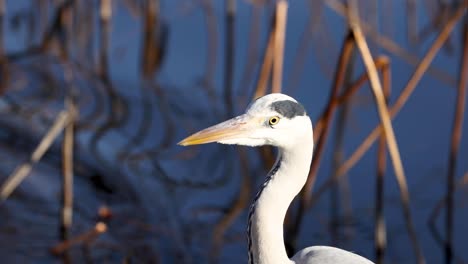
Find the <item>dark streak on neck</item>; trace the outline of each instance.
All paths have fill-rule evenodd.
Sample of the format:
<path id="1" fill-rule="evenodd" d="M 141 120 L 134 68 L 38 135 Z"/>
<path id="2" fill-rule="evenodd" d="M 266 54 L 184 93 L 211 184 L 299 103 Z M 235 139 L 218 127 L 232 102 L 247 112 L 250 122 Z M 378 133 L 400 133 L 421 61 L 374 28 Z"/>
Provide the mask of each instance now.
<path id="1" fill-rule="evenodd" d="M 248 263 L 250 264 L 254 264 L 254 261 L 252 247 L 252 241 L 253 241 L 251 232 L 252 218 L 255 211 L 257 202 L 261 195 L 263 190 L 264 190 L 279 169 L 280 168 L 282 160 L 280 156 L 271 170 L 268 174 L 265 180 L 260 189 L 256 195 L 250 208 L 248 219 L 247 233 L 248 239 Z"/>

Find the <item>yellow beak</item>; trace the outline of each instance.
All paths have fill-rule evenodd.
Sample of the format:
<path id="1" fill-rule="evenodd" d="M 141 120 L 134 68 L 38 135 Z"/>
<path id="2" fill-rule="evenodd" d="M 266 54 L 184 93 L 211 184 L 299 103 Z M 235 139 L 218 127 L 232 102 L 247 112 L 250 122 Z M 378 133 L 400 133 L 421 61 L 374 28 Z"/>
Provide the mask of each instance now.
<path id="1" fill-rule="evenodd" d="M 183 146 L 203 144 L 244 137 L 248 135 L 252 126 L 254 119 L 244 114 L 213 126 L 209 127 L 190 136 L 182 140 L 177 144 Z"/>

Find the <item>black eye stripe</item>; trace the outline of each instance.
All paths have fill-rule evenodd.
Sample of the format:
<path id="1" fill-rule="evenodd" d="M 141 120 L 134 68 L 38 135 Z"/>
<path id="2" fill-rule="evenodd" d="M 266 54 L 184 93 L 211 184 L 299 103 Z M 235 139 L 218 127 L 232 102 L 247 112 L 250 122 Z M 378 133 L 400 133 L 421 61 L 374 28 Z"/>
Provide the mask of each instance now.
<path id="1" fill-rule="evenodd" d="M 304 116 L 306 113 L 304 107 L 300 104 L 296 102 L 288 100 L 281 100 L 283 101 L 279 101 L 273 102 L 270 106 L 272 110 L 277 112 L 286 118 L 291 119 L 296 116 Z"/>

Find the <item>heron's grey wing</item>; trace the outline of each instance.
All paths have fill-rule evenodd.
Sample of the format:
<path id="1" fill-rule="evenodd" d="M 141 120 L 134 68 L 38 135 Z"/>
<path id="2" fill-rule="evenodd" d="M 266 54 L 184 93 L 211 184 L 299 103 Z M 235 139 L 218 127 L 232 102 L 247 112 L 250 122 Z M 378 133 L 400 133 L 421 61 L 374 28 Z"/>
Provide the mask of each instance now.
<path id="1" fill-rule="evenodd" d="M 311 264 L 315 263 L 326 264 L 373 264 L 370 260 L 353 253 L 338 248 L 325 246 L 313 246 L 304 249 L 296 253 L 292 259 L 296 264 Z"/>

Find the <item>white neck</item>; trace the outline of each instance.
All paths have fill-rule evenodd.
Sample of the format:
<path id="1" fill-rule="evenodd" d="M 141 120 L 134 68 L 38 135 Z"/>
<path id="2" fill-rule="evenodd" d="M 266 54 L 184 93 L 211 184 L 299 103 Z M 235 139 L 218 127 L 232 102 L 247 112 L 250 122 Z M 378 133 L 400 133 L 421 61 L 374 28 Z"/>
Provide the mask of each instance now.
<path id="1" fill-rule="evenodd" d="M 279 149 L 279 155 L 277 163 L 274 168 L 280 163 L 275 174 L 267 178 L 256 198 L 249 215 L 249 226 L 248 230 L 249 240 L 249 258 L 251 264 L 278 264 L 293 263 L 288 257 L 285 249 L 283 235 L 283 223 L 288 208 L 293 199 L 300 191 L 306 182 L 310 167 L 310 163 L 312 158 L 313 144 L 312 134 L 308 134 L 301 140 L 297 140 L 298 144 L 285 149 Z"/>

